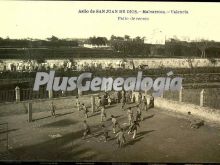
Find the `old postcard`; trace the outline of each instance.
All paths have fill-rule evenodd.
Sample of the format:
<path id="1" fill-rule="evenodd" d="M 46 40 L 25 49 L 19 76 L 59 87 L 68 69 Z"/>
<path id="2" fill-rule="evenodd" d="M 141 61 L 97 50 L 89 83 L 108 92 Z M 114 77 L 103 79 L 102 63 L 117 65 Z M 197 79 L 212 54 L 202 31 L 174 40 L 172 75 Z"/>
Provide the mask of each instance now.
<path id="1" fill-rule="evenodd" d="M 87 163 L 108 162 L 189 163 L 220 163 L 220 21 L 220 3 L 208 2 L 151 2 L 129 1 L 94 1 L 90 2 L 82 1 L 0 1 L 0 8 L 0 153 L 0 161 L 75 162 Z"/>

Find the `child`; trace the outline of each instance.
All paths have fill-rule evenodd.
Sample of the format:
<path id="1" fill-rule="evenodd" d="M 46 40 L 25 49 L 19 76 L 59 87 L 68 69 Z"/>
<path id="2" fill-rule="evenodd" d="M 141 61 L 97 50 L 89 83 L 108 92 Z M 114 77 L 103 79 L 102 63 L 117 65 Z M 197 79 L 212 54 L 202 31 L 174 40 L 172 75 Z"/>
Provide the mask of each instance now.
<path id="1" fill-rule="evenodd" d="M 109 94 L 107 98 L 108 100 L 108 105 L 111 105 L 111 99 Z"/>
<path id="2" fill-rule="evenodd" d="M 107 142 L 109 136 L 108 135 L 108 131 L 105 126 L 103 123 L 102 128 L 104 140 L 104 142 Z"/>
<path id="3" fill-rule="evenodd" d="M 87 108 L 84 104 L 84 102 L 82 105 L 82 109 L 84 114 L 87 119 L 88 117 L 88 109 Z"/>
<path id="4" fill-rule="evenodd" d="M 119 97 L 119 92 L 117 91 L 116 90 L 114 95 L 115 99 L 115 103 L 119 103 L 120 102 Z"/>
<path id="5" fill-rule="evenodd" d="M 149 108 L 154 108 L 154 97 L 152 95 L 151 93 L 151 95 L 149 104 Z"/>
<path id="6" fill-rule="evenodd" d="M 129 107 L 127 112 L 128 118 L 128 122 L 130 126 L 133 120 L 133 113 L 131 109 L 131 107 Z"/>
<path id="7" fill-rule="evenodd" d="M 127 92 L 126 95 L 126 103 L 130 103 L 131 101 L 131 99 L 130 92 Z"/>
<path id="8" fill-rule="evenodd" d="M 134 104 L 136 101 L 136 99 L 135 94 L 133 94 L 132 101 Z"/>
<path id="9" fill-rule="evenodd" d="M 188 112 L 190 124 L 191 129 L 192 128 L 196 128 L 197 129 L 202 126 L 204 125 L 204 121 L 199 119 L 197 119 L 191 115 L 191 112 Z"/>
<path id="10" fill-rule="evenodd" d="M 145 96 L 143 98 L 143 102 L 144 108 L 143 108 L 146 112 L 147 110 L 147 100 Z"/>
<path id="11" fill-rule="evenodd" d="M 106 115 L 105 108 L 106 107 L 102 106 L 101 111 L 101 121 L 102 123 L 105 117 L 106 119 Z"/>
<path id="12" fill-rule="evenodd" d="M 137 132 L 137 126 L 140 127 L 139 123 L 136 121 L 134 121 L 130 127 L 128 133 L 129 134 L 133 132 L 133 137 L 131 138 L 135 139 Z"/>
<path id="13" fill-rule="evenodd" d="M 142 102 L 142 96 L 141 92 L 139 92 L 138 97 L 138 104 L 139 106 Z"/>
<path id="14" fill-rule="evenodd" d="M 125 141 L 125 136 L 122 128 L 120 128 L 120 130 L 116 135 L 117 140 L 116 138 L 118 144 L 118 148 L 119 146 L 120 148 L 124 145 L 122 144 L 125 144 L 126 140 Z"/>
<path id="15" fill-rule="evenodd" d="M 55 106 L 52 101 L 51 104 L 51 116 L 57 117 L 56 116 L 55 111 L 56 107 Z"/>
<path id="16" fill-rule="evenodd" d="M 80 110 L 80 102 L 77 96 L 76 99 L 76 105 L 79 112 Z"/>
<path id="17" fill-rule="evenodd" d="M 136 121 L 142 121 L 142 119 L 143 121 L 142 114 L 141 110 L 140 105 L 138 105 L 136 115 Z"/>
<path id="18" fill-rule="evenodd" d="M 87 123 L 85 119 L 83 122 L 84 128 L 83 138 L 84 140 L 86 136 L 90 134 L 91 134 L 91 132 L 90 128 Z"/>
<path id="19" fill-rule="evenodd" d="M 119 125 L 116 118 L 112 115 L 111 115 L 113 127 L 112 127 L 114 135 L 116 132 L 116 126 Z"/>
<path id="20" fill-rule="evenodd" d="M 122 110 L 124 110 L 125 102 L 125 97 L 123 95 L 121 101 L 121 106 Z"/>

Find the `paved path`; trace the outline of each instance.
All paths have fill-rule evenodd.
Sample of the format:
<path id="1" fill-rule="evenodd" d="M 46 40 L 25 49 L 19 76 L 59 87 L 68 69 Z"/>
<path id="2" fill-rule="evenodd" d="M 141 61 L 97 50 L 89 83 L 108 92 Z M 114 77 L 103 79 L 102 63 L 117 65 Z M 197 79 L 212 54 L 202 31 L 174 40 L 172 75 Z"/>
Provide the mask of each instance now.
<path id="1" fill-rule="evenodd" d="M 54 161 L 58 160 L 81 161 L 97 161 L 146 162 L 220 162 L 220 129 L 217 127 L 211 127 L 206 125 L 198 129 L 193 129 L 189 128 L 189 123 L 184 116 L 175 115 L 169 112 L 157 109 L 155 108 L 143 113 L 144 119 L 138 131 L 137 138 L 133 141 L 130 135 L 126 134 L 127 144 L 122 149 L 117 148 L 114 136 L 111 131 L 111 122 L 109 119 L 106 123 L 110 132 L 111 139 L 106 143 L 101 139 L 100 132 L 100 117 L 99 113 L 96 113 L 88 119 L 88 123 L 91 127 L 92 131 L 94 135 L 85 140 L 81 139 L 83 131 L 82 120 L 82 114 L 75 109 L 65 109 L 59 110 L 56 118 L 51 117 L 49 112 L 43 112 L 35 113 L 34 116 L 35 121 L 31 123 L 27 123 L 27 115 L 19 115 L 7 117 L 0 117 L 1 122 L 9 122 L 9 152 L 8 157 L 3 154 L 0 155 L 1 159 L 28 160 L 50 160 Z M 120 109 L 120 105 L 113 105 L 106 110 L 108 118 L 112 114 L 117 116 L 120 123 L 126 127 L 127 119 L 126 113 Z"/>

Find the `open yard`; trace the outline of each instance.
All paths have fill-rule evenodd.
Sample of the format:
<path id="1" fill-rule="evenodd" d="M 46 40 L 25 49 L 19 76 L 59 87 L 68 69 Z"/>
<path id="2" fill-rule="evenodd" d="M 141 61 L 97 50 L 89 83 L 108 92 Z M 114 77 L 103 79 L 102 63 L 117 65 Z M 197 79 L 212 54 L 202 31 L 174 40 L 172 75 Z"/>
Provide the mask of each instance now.
<path id="1" fill-rule="evenodd" d="M 134 140 L 125 132 L 127 142 L 123 148 L 118 148 L 112 130 L 110 116 L 112 113 L 116 116 L 121 126 L 126 127 L 128 122 L 126 112 L 121 110 L 120 105 L 112 105 L 106 109 L 107 115 L 107 120 L 105 123 L 109 131 L 110 139 L 106 142 L 102 139 L 100 125 L 100 116 L 99 112 L 90 115 L 87 121 L 91 128 L 92 135 L 84 140 L 82 140 L 83 128 L 82 121 L 84 120 L 81 113 L 74 108 L 59 109 L 55 118 L 50 116 L 50 111 L 37 112 L 33 114 L 34 121 L 30 123 L 27 122 L 27 114 L 11 115 L 7 115 L 0 117 L 0 122 L 8 122 L 9 126 L 9 152 L 1 152 L 0 159 L 2 160 L 6 159 L 17 160 L 34 160 L 69 161 L 103 161 L 126 162 L 202 162 L 220 162 L 220 126 L 211 126 L 206 124 L 198 129 L 191 129 L 188 121 L 185 116 L 176 114 L 163 110 L 153 108 L 146 112 L 142 112 L 145 120 L 141 122 L 136 139 Z M 0 133 L 1 137 L 5 136 L 5 133 Z M 133 106 L 132 103 L 126 106 Z M 0 150 L 4 150 L 2 145 Z M 131 109 L 136 110 L 136 108 Z"/>

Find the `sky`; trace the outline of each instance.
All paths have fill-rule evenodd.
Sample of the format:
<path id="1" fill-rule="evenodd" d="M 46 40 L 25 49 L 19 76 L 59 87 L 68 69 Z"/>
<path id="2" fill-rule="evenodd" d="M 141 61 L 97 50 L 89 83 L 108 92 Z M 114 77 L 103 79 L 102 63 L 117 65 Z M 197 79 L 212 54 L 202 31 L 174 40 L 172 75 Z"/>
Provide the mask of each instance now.
<path id="1" fill-rule="evenodd" d="M 75 2 L 73 1 L 0 1 L 0 37 L 4 38 L 8 37 L 13 38 L 29 38 L 44 39 L 53 35 L 59 38 L 87 38 L 93 36 L 103 36 L 108 38 L 112 35 L 121 36 L 128 35 L 132 37 L 140 36 L 145 38 L 145 40 L 159 40 L 161 41 L 174 36 L 181 39 L 188 40 L 196 40 L 203 39 L 220 41 L 220 24 L 219 20 L 220 16 L 220 3 L 197 2 L 121 2 L 109 1 L 105 2 L 95 1 L 90 2 L 82 1 Z M 139 11 L 148 10 L 163 10 L 167 11 L 174 10 L 187 10 L 190 14 L 145 14 L 141 12 L 137 14 L 122 13 L 78 13 L 78 11 L 83 9 L 90 10 L 102 9 L 105 10 L 135 10 Z M 118 17 L 139 18 L 146 18 L 149 20 L 118 20 Z"/>

